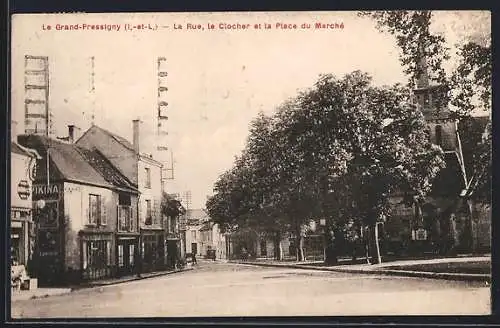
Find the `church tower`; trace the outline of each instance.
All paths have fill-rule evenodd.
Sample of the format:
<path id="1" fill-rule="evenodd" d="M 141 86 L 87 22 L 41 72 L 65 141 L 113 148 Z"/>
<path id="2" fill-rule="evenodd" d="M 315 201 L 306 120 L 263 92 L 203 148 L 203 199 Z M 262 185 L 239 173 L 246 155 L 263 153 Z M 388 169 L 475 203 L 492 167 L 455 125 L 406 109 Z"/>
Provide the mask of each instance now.
<path id="1" fill-rule="evenodd" d="M 448 86 L 443 84 L 431 84 L 428 72 L 426 57 L 422 46 L 419 47 L 420 57 L 420 61 L 417 67 L 419 71 L 416 86 L 414 90 L 415 101 L 417 106 L 423 114 L 427 123 L 429 129 L 431 142 L 436 145 L 440 146 L 445 153 L 446 161 L 448 167 L 450 161 L 458 161 L 452 164 L 458 165 L 462 174 L 463 183 L 466 184 L 466 175 L 461 144 L 458 128 L 458 123 L 452 112 L 449 110 L 447 98 L 447 94 L 449 90 Z"/>

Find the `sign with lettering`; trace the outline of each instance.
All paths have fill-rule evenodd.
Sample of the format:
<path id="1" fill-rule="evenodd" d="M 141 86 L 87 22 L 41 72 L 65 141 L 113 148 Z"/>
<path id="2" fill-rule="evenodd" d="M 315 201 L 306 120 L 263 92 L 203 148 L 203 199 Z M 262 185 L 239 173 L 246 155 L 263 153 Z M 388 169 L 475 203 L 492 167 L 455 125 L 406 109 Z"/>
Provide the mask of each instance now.
<path id="1" fill-rule="evenodd" d="M 18 185 L 17 188 L 17 192 L 21 200 L 26 200 L 29 198 L 30 194 L 30 186 L 27 180 L 21 180 Z"/>
<path id="2" fill-rule="evenodd" d="M 427 230 L 422 228 L 418 228 L 420 229 L 413 230 L 412 233 L 412 239 L 415 240 L 420 241 L 427 240 Z"/>
<path id="3" fill-rule="evenodd" d="M 41 199 L 48 199 L 59 198 L 59 194 L 62 189 L 60 185 L 56 184 L 44 184 L 42 185 L 33 185 L 33 196 L 34 200 Z"/>

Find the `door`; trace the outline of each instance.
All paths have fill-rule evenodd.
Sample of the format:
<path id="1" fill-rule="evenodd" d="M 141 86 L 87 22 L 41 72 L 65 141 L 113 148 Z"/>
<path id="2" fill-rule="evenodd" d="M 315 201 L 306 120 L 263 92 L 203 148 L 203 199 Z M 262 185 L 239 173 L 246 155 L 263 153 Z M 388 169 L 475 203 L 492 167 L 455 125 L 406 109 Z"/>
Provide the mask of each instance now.
<path id="1" fill-rule="evenodd" d="M 118 243 L 118 248 L 117 253 L 118 259 L 117 264 L 118 262 L 118 275 L 122 276 L 127 275 L 132 275 L 135 271 L 135 265 L 136 245 L 135 240 L 120 240 Z"/>
<path id="2" fill-rule="evenodd" d="M 192 243 L 191 246 L 191 250 L 193 255 L 197 255 L 198 251 L 197 250 L 197 243 Z"/>

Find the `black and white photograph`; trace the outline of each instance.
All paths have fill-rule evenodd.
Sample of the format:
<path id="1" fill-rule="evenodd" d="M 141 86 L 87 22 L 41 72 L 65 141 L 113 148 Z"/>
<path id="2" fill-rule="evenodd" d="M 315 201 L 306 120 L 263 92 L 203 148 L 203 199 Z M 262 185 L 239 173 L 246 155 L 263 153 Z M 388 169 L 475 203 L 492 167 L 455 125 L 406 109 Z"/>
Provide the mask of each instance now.
<path id="1" fill-rule="evenodd" d="M 491 11 L 472 10 L 387 10 L 383 11 L 295 11 L 13 14 L 11 18 L 10 78 L 10 229 L 7 234 L 11 319 L 147 318 L 434 315 L 491 315 L 492 91 Z"/>

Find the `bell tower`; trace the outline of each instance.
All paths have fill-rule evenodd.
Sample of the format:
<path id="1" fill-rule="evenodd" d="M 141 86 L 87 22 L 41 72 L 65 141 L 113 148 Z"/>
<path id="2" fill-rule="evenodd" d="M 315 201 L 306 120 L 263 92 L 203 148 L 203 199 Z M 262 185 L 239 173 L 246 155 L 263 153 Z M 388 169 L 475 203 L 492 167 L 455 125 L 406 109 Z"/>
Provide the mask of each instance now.
<path id="1" fill-rule="evenodd" d="M 423 114 L 427 123 L 429 129 L 431 142 L 436 145 L 440 146 L 447 156 L 452 155 L 458 160 L 462 173 L 464 181 L 466 182 L 466 175 L 460 138 L 458 130 L 458 124 L 457 120 L 453 115 L 448 106 L 447 95 L 449 91 L 449 87 L 444 84 L 432 84 L 429 75 L 423 42 L 421 41 L 418 48 L 420 58 L 417 67 L 418 72 L 417 76 L 416 87 L 414 90 L 414 98 L 417 106 Z"/>

